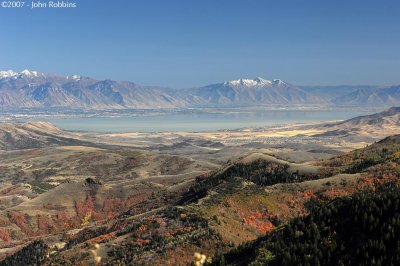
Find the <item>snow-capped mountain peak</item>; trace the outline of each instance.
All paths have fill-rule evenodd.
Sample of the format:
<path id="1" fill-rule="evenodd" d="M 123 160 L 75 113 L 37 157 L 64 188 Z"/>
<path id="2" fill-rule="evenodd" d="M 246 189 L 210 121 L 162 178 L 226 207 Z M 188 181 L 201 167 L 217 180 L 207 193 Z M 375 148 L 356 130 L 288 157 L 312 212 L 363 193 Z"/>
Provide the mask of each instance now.
<path id="1" fill-rule="evenodd" d="M 18 73 L 11 70 L 6 70 L 8 71 L 0 71 L 0 78 L 6 78 L 13 77 L 18 75 Z"/>
<path id="2" fill-rule="evenodd" d="M 28 77 L 36 77 L 40 74 L 36 71 L 33 71 L 27 69 L 23 70 L 20 74 L 21 74 Z"/>
<path id="3" fill-rule="evenodd" d="M 20 72 L 16 72 L 12 70 L 2 71 L 0 71 L 0 79 L 7 78 L 13 78 L 15 79 L 23 77 L 33 78 L 41 76 L 45 77 L 44 76 L 44 74 L 37 71 L 34 71 L 26 69 Z"/>
<path id="4" fill-rule="evenodd" d="M 269 86 L 276 83 L 275 80 L 271 81 L 271 80 L 264 79 L 260 77 L 257 77 L 253 79 L 241 79 L 228 81 L 224 82 L 224 85 L 231 86 L 237 86 L 250 87 L 259 86 L 257 87 L 264 86 Z M 282 82 L 281 80 L 278 81 Z"/>

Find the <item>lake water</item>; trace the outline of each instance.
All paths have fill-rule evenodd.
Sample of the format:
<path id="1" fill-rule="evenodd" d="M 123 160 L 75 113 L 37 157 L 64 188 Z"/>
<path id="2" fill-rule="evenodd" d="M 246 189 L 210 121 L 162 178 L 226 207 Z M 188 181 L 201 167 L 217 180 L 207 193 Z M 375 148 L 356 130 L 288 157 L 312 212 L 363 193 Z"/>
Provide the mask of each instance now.
<path id="1" fill-rule="evenodd" d="M 218 113 L 195 113 L 169 114 L 150 116 L 112 117 L 81 118 L 51 119 L 46 120 L 63 129 L 77 131 L 114 132 L 176 132 L 180 131 L 189 132 L 212 131 L 227 129 L 234 129 L 246 127 L 258 127 L 285 124 L 318 122 L 349 119 L 361 115 L 365 115 L 373 113 L 372 111 L 356 111 L 354 112 L 346 111 L 277 111 L 272 111 L 240 112 Z"/>

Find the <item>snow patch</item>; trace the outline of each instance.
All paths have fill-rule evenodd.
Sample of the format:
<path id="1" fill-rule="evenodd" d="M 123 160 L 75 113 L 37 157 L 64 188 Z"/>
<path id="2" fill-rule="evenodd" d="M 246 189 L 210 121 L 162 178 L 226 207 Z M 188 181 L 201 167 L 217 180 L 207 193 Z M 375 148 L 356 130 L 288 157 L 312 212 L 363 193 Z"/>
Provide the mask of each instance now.
<path id="1" fill-rule="evenodd" d="M 68 76 L 65 78 L 70 79 L 77 81 L 81 80 L 82 77 L 78 75 L 74 75 L 72 76 Z"/>
<path id="2" fill-rule="evenodd" d="M 273 82 L 274 85 L 280 85 L 287 84 L 285 82 L 279 79 L 274 79 Z"/>

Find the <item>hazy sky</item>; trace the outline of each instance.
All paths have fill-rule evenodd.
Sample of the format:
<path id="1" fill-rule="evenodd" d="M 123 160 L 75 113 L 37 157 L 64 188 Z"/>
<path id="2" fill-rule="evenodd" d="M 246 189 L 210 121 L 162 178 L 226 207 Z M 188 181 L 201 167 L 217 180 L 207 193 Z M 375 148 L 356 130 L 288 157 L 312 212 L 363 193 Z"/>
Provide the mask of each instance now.
<path id="1" fill-rule="evenodd" d="M 400 1 L 380 0 L 373 1 L 361 0 L 310 1 L 212 0 L 140 0 L 76 0 L 78 7 L 74 9 L 10 9 L 0 8 L 0 69 L 11 69 L 20 71 L 26 68 L 50 73 L 77 74 L 102 79 L 130 80 L 141 84 L 186 87 L 198 86 L 232 79 L 262 77 L 270 79 L 279 78 L 298 85 L 330 84 L 400 84 Z"/>

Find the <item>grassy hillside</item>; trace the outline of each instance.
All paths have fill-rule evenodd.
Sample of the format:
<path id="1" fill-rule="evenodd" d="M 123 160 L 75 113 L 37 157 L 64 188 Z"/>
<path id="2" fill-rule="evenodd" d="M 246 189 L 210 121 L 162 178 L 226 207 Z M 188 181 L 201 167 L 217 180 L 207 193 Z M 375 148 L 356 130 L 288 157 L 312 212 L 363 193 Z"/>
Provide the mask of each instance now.
<path id="1" fill-rule="evenodd" d="M 181 158 L 157 156 L 151 154 L 108 151 L 99 158 L 104 161 L 122 162 L 117 164 L 109 164 L 102 180 L 103 184 L 85 181 L 88 192 L 96 188 L 96 195 L 110 193 L 110 184 L 119 184 L 114 191 L 128 193 L 126 178 L 110 180 L 105 178 L 116 169 L 125 177 L 127 172 L 143 169 L 151 175 L 131 178 L 140 182 L 133 188 L 143 190 L 146 195 L 123 210 L 117 207 L 123 203 L 113 198 L 107 206 L 111 217 L 100 219 L 93 219 L 104 208 L 88 197 L 74 205 L 80 215 L 76 226 L 56 236 L 45 236 L 43 240 L 49 257 L 42 263 L 49 265 L 93 265 L 99 256 L 103 265 L 190 265 L 194 260 L 194 252 L 205 254 L 208 262 L 217 265 L 231 264 L 236 265 L 316 265 L 367 264 L 370 260 L 379 265 L 387 265 L 397 260 L 399 208 L 400 190 L 397 185 L 399 178 L 399 136 L 393 136 L 364 148 L 320 162 L 292 163 L 267 153 L 253 152 L 233 162 L 228 162 L 218 170 L 198 176 L 176 189 L 174 180 L 170 180 L 175 172 L 192 173 L 191 162 Z M 12 220 L 16 226 L 24 226 L 23 216 L 13 212 Z M 44 199 L 58 188 L 42 188 L 50 190 L 37 197 Z M 144 191 L 145 185 L 144 180 L 153 182 L 152 189 Z M 81 186 L 78 181 L 64 184 L 65 190 L 71 186 Z M 125 158 L 135 158 L 125 170 Z M 161 159 L 166 160 L 163 164 L 157 162 Z M 86 217 L 89 212 L 93 217 Z"/>
<path id="2" fill-rule="evenodd" d="M 68 136 L 67 133 L 47 122 L 32 122 L 28 123 L 0 123 L 0 150 L 11 150 L 28 149 L 53 146 L 66 145 L 93 145 L 93 144 L 85 141 L 81 141 Z"/>
<path id="3" fill-rule="evenodd" d="M 351 152 L 322 162 L 321 164 L 326 172 L 329 174 L 338 173 L 350 173 L 365 172 L 370 168 L 376 166 L 380 164 L 387 164 L 394 163 L 399 164 L 400 160 L 400 135 L 394 135 L 386 138 L 363 149 L 358 149 Z"/>

